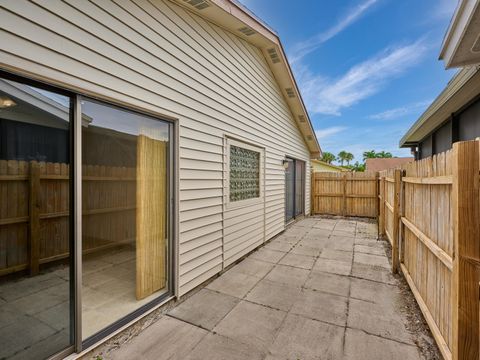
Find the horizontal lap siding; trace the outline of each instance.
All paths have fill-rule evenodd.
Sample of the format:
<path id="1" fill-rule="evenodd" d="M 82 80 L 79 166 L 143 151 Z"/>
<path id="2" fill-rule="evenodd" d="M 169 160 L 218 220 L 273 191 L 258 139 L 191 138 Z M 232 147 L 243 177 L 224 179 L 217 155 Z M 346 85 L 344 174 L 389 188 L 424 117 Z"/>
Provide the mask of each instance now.
<path id="1" fill-rule="evenodd" d="M 179 255 L 180 295 L 185 293 L 284 229 L 284 171 L 281 161 L 288 155 L 308 162 L 308 151 L 279 88 L 260 50 L 240 38 L 168 1 L 118 0 L 95 0 L 89 1 L 61 0 L 37 1 L 11 0 L 0 3 L 1 30 L 0 63 L 43 77 L 67 87 L 179 119 L 180 193 L 179 220 L 180 224 Z M 226 134 L 235 135 L 265 149 L 265 203 L 223 213 L 224 138 Z M 307 169 L 305 208 L 309 214 L 309 173 Z"/>

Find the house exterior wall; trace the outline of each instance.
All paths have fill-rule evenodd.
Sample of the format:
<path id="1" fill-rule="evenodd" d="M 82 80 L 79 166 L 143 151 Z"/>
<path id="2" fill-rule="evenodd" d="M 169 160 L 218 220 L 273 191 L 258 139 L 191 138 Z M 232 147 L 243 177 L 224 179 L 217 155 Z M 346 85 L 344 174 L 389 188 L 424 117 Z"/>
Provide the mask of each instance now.
<path id="1" fill-rule="evenodd" d="M 458 112 L 454 114 L 441 126 L 424 138 L 419 144 L 419 150 L 420 158 L 425 158 L 429 156 L 443 152 L 452 148 L 452 143 L 459 141 L 464 141 L 473 140 L 480 136 L 480 100 L 477 100 Z"/>
<path id="2" fill-rule="evenodd" d="M 345 171 L 347 170 L 343 170 L 338 167 L 334 166 L 332 166 L 323 162 L 312 160 L 311 163 L 312 168 L 313 172 L 340 172 Z"/>
<path id="3" fill-rule="evenodd" d="M 0 68 L 66 88 L 70 90 L 144 111 L 177 121 L 179 132 L 179 194 L 178 205 L 179 247 L 178 270 L 180 295 L 189 291 L 285 228 L 285 176 L 282 162 L 286 155 L 306 161 L 306 168 L 310 169 L 309 152 L 278 86 L 260 50 L 242 39 L 166 0 L 145 1 L 139 0 L 46 1 L 6 0 L 0 6 L 0 43 Z M 228 136 L 264 149 L 264 197 L 261 203 L 230 209 L 226 203 L 226 140 Z M 310 172 L 306 171 L 305 214 L 309 213 Z"/>

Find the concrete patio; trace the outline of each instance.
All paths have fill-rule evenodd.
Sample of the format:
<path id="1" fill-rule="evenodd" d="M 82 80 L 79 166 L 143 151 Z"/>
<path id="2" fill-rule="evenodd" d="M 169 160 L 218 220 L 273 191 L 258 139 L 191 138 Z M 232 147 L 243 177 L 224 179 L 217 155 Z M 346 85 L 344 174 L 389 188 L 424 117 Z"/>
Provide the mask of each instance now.
<path id="1" fill-rule="evenodd" d="M 114 359 L 301 359 L 397 359 L 406 360 L 422 358 L 411 333 L 407 331 L 407 316 L 401 311 L 402 297 L 397 280 L 391 275 L 383 241 L 377 241 L 377 225 L 367 221 L 343 219 L 308 218 L 295 224 L 282 234 L 248 257 L 174 308 L 130 341 L 103 357 Z"/>

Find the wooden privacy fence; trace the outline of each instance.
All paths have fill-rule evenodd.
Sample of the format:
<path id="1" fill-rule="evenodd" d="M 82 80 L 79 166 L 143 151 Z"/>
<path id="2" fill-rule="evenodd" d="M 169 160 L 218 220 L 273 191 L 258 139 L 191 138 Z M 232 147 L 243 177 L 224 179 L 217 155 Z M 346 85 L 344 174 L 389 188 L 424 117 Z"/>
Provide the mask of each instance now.
<path id="1" fill-rule="evenodd" d="M 69 165 L 58 163 L 8 160 L 0 160 L 0 276 L 28 269 L 31 274 L 38 273 L 40 265 L 69 257 L 70 243 L 69 212 Z M 124 243 L 133 243 L 135 239 L 136 181 L 136 168 L 85 165 L 82 170 L 83 174 L 83 250 L 87 253 Z"/>
<path id="2" fill-rule="evenodd" d="M 418 161 L 407 164 L 398 169 L 390 169 L 379 173 L 379 233 L 387 238 L 392 246 L 392 272 L 401 270 L 408 283 L 445 359 L 460 359 L 479 360 L 479 321 L 480 243 L 480 198 L 479 194 L 480 180 L 480 140 L 455 143 L 452 150 Z"/>
<path id="3" fill-rule="evenodd" d="M 377 207 L 378 203 L 377 198 L 377 179 L 376 174 L 364 173 L 356 173 L 350 172 L 346 173 L 328 172 L 314 172 L 312 175 L 312 214 L 324 214 L 348 216 L 369 217 L 376 218 L 378 212 Z"/>

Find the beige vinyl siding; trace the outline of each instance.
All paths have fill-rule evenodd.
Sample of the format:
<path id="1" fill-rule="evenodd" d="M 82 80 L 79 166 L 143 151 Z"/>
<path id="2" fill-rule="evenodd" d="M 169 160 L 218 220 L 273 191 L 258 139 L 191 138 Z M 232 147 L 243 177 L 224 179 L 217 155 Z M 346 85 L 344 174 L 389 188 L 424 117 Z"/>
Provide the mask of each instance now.
<path id="1" fill-rule="evenodd" d="M 35 76 L 77 91 L 170 117 L 179 120 L 179 258 L 180 294 L 186 293 L 265 241 L 284 230 L 285 176 L 282 161 L 286 155 L 306 161 L 306 179 L 305 210 L 309 212 L 310 163 L 307 147 L 261 51 L 242 39 L 166 0 L 93 0 L 89 1 L 67 0 L 32 1 L 20 0 L 5 0 L 0 3 L 0 66 Z M 265 149 L 264 168 L 264 203 L 225 212 L 225 138 L 227 134 Z"/>

